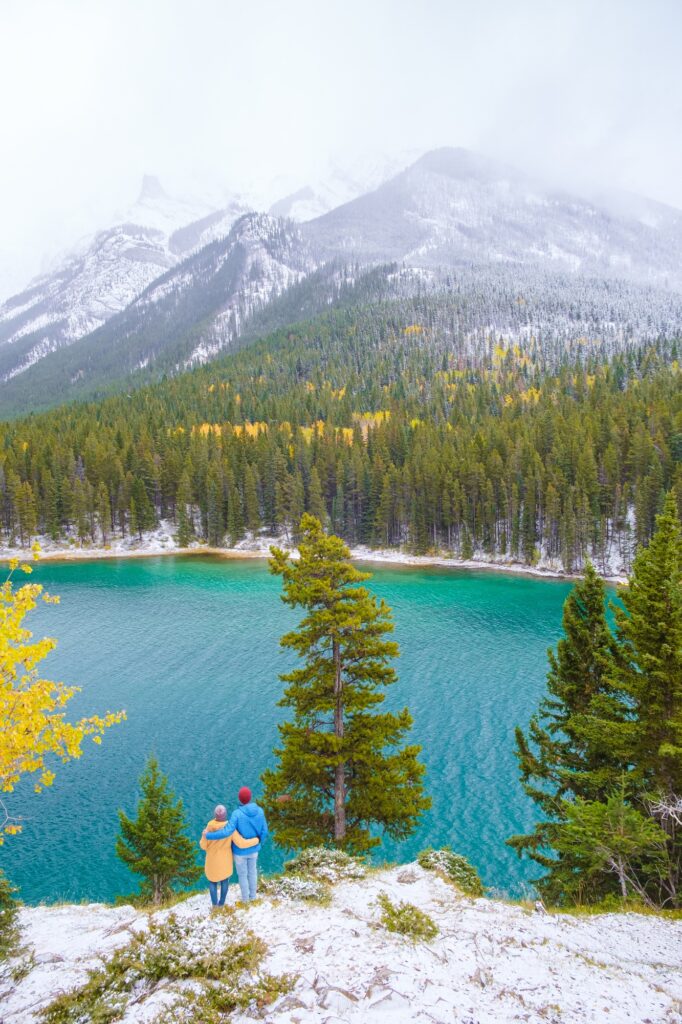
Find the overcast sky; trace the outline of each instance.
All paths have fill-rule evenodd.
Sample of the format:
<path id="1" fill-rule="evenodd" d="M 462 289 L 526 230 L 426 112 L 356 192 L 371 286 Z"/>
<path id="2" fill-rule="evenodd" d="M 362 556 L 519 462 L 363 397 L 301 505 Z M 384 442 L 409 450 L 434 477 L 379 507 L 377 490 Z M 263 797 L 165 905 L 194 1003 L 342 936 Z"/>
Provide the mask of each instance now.
<path id="1" fill-rule="evenodd" d="M 331 158 L 342 164 L 368 155 L 449 145 L 471 147 L 565 182 L 592 182 L 634 190 L 682 208 L 682 0 L 289 0 L 0 0 L 0 225 L 0 294 L 15 290 L 40 269 L 44 258 L 103 225 L 135 199 L 142 173 L 157 174 L 170 191 L 186 190 L 203 180 L 239 188 L 262 187 L 280 174 L 293 183 L 320 178 Z"/>

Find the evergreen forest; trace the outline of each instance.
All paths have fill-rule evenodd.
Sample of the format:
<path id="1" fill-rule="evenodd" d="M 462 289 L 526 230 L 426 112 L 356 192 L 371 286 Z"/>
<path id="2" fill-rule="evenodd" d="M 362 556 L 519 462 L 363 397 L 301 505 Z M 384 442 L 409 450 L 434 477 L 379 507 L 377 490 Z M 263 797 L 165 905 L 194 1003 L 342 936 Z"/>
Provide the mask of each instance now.
<path id="1" fill-rule="evenodd" d="M 311 512 L 350 546 L 403 547 L 413 552 L 511 558 L 532 566 L 541 558 L 555 559 L 567 571 L 579 570 L 588 558 L 604 573 L 615 558 L 628 569 L 638 545 L 648 543 L 667 490 L 682 508 L 682 401 L 677 342 L 664 334 L 644 342 L 632 338 L 519 332 L 513 339 L 483 327 L 462 331 L 451 292 L 442 292 L 334 309 L 301 324 L 284 328 L 202 367 L 126 393 L 26 417 L 0 426 L 0 528 L 3 543 L 28 545 L 36 535 L 106 546 L 114 536 L 142 535 L 163 521 L 184 547 L 196 539 L 216 547 L 232 545 L 257 532 L 295 542 L 303 512 Z"/>

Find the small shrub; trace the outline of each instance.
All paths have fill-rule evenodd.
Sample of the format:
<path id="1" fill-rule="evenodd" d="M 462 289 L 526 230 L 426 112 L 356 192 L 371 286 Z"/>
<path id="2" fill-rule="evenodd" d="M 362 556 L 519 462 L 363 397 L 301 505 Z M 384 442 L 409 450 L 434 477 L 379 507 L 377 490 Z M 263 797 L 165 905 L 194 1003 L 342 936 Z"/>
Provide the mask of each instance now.
<path id="1" fill-rule="evenodd" d="M 412 904 L 403 901 L 395 905 L 385 893 L 380 893 L 376 900 L 381 910 L 380 923 L 386 930 L 403 935 L 415 941 L 432 941 L 438 934 L 438 929 L 434 921 L 423 911 Z"/>
<path id="2" fill-rule="evenodd" d="M 264 974 L 254 984 L 230 988 L 220 984 L 208 984 L 200 990 L 188 990 L 182 993 L 180 997 L 154 1018 L 154 1024 L 223 1024 L 235 1010 L 246 1010 L 251 1007 L 260 1012 L 270 1005 L 277 999 L 291 990 L 295 980 L 292 976 L 285 975 L 278 977 Z"/>
<path id="3" fill-rule="evenodd" d="M 329 903 L 331 898 L 330 888 L 328 884 L 315 878 L 307 878 L 296 875 L 290 875 L 275 876 L 261 880 L 261 887 L 263 892 L 272 898 L 287 901 L 315 902 L 325 904 Z"/>
<path id="4" fill-rule="evenodd" d="M 179 994 L 169 1013 L 168 1020 L 181 1019 L 179 1010 L 175 1015 L 175 1003 L 181 1008 L 190 1001 L 193 1006 L 205 1005 L 206 1013 L 211 1003 L 215 1010 L 214 1018 L 204 1015 L 184 1018 L 209 1021 L 218 1018 L 217 1000 L 227 1013 L 257 1000 L 262 987 L 267 984 L 271 989 L 277 979 L 252 977 L 264 955 L 266 947 L 253 933 L 230 922 L 229 930 L 220 919 L 202 917 L 181 922 L 172 914 L 163 923 L 151 922 L 148 931 L 134 937 L 128 945 L 117 951 L 101 968 L 90 971 L 88 979 L 81 987 L 60 996 L 41 1012 L 42 1019 L 48 1024 L 108 1024 L 123 1017 L 132 998 L 139 1004 L 163 981 L 193 983 L 189 990 Z"/>
<path id="5" fill-rule="evenodd" d="M 19 930 L 17 922 L 18 903 L 15 897 L 16 890 L 11 884 L 4 873 L 0 869 L 0 963 L 17 954 L 19 949 Z"/>
<path id="6" fill-rule="evenodd" d="M 313 877 L 333 884 L 341 881 L 362 879 L 367 875 L 367 865 L 357 857 L 353 857 L 341 850 L 322 847 L 316 847 L 303 850 L 291 860 L 285 863 L 285 873 Z"/>
<path id="7" fill-rule="evenodd" d="M 483 885 L 477 871 L 466 858 L 452 851 L 447 847 L 436 850 L 429 848 L 419 853 L 416 859 L 422 868 L 433 871 L 453 884 L 464 894 L 475 898 L 482 897 L 484 893 Z"/>

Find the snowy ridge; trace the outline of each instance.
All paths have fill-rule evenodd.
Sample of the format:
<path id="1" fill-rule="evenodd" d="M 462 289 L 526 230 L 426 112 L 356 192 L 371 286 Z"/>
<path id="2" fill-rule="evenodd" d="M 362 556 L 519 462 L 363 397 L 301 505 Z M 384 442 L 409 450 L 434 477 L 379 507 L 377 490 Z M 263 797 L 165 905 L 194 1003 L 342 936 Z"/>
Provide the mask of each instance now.
<path id="1" fill-rule="evenodd" d="M 163 190 L 157 179 L 145 176 L 139 198 L 122 216 L 121 223 L 85 239 L 50 272 L 34 280 L 24 292 L 7 300 L 0 308 L 0 380 L 10 380 L 52 352 L 89 334 L 133 302 L 145 289 L 190 251 L 228 233 L 233 223 L 248 208 L 237 197 L 224 209 L 213 211 L 203 203 L 172 199 Z"/>
<path id="2" fill-rule="evenodd" d="M 187 948 L 220 949 L 231 933 L 246 927 L 266 944 L 266 953 L 259 970 L 278 976 L 290 975 L 289 991 L 265 1008 L 254 1005 L 230 1018 L 238 1024 L 265 1018 L 271 1024 L 429 1024 L 595 1024 L 604 1020 L 620 1024 L 675 1024 L 682 1019 L 682 922 L 631 913 L 581 917 L 550 914 L 492 900 L 466 898 L 452 885 L 415 864 L 371 872 L 364 879 L 337 883 L 328 907 L 306 900 L 269 898 L 212 918 L 207 893 L 195 896 L 171 909 L 151 916 L 158 924 L 173 915 L 185 928 Z M 28 973 L 19 982 L 0 982 L 4 1024 L 37 1024 L 41 1010 L 60 994 L 72 990 L 87 981 L 87 972 L 149 927 L 150 917 L 130 907 L 68 906 L 26 908 L 20 912 L 22 936 L 33 954 Z M 136 990 L 122 1018 L 125 1024 L 151 1024 L 164 1011 L 168 1011 L 192 982 L 162 980 Z M 416 942 L 382 928 L 377 897 L 384 892 L 394 904 L 406 902 L 428 914 L 439 931 L 434 940 Z M 230 886 L 229 909 L 235 907 L 236 886 Z"/>
<path id="3" fill-rule="evenodd" d="M 252 316 L 321 269 L 337 265 L 351 266 L 356 277 L 375 265 L 400 264 L 404 287 L 420 293 L 446 281 L 447 289 L 476 292 L 476 305 L 489 308 L 489 327 L 507 336 L 535 334 L 543 339 L 556 328 L 574 338 L 579 318 L 587 337 L 672 337 L 682 332 L 682 212 L 638 197 L 604 194 L 594 200 L 560 191 L 504 165 L 465 150 L 445 149 L 427 153 L 404 169 L 383 160 L 351 172 L 330 171 L 327 188 L 307 186 L 270 207 L 271 214 L 253 213 L 248 199 L 221 194 L 221 207 L 171 200 L 155 179 L 147 179 L 127 221 L 99 234 L 58 269 L 0 307 L 0 398 L 11 413 L 44 404 L 56 380 L 67 398 L 106 388 L 136 372 L 176 372 L 212 358 L 242 333 Z M 482 330 L 481 317 L 464 295 L 463 315 L 474 316 L 477 336 Z M 526 305 L 529 286 L 535 298 L 532 318 L 513 305 Z M 369 182 L 374 190 L 356 196 Z M 335 209 L 309 219 L 332 204 Z M 520 290 L 510 299 L 510 286 Z"/>
<path id="4" fill-rule="evenodd" d="M 411 265 L 446 266 L 477 262 L 541 265 L 566 272 L 622 278 L 682 290 L 682 212 L 638 197 L 601 198 L 599 203 L 552 187 L 501 163 L 465 150 L 445 148 L 427 153 L 412 165 L 370 193 L 339 207 L 306 227 L 312 239 L 328 253 L 353 253 L 358 259 L 400 259 Z"/>
<path id="5" fill-rule="evenodd" d="M 182 369 L 205 362 L 216 355 L 241 333 L 243 323 L 256 311 L 306 277 L 317 265 L 312 255 L 305 246 L 297 229 L 282 230 L 282 223 L 264 215 L 251 215 L 244 219 L 245 230 L 240 233 L 239 242 L 244 254 L 244 262 L 238 287 L 215 317 L 210 335 L 202 339 L 182 364 Z"/>

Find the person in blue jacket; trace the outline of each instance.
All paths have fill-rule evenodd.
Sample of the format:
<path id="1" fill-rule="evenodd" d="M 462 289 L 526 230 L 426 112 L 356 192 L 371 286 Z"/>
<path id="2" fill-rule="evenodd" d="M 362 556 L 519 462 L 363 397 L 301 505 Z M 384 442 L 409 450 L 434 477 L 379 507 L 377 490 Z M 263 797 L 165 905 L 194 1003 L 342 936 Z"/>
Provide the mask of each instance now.
<path id="1" fill-rule="evenodd" d="M 235 846 L 232 851 L 237 872 L 243 902 L 256 899 L 257 889 L 257 862 L 262 843 L 268 835 L 267 822 L 262 808 L 252 801 L 252 795 L 250 789 L 244 785 L 238 792 L 239 807 L 233 811 L 225 827 L 217 831 L 203 832 L 203 838 L 208 841 L 221 840 L 229 837 L 236 829 L 244 839 L 258 838 L 258 844 L 247 849 L 241 849 Z"/>

